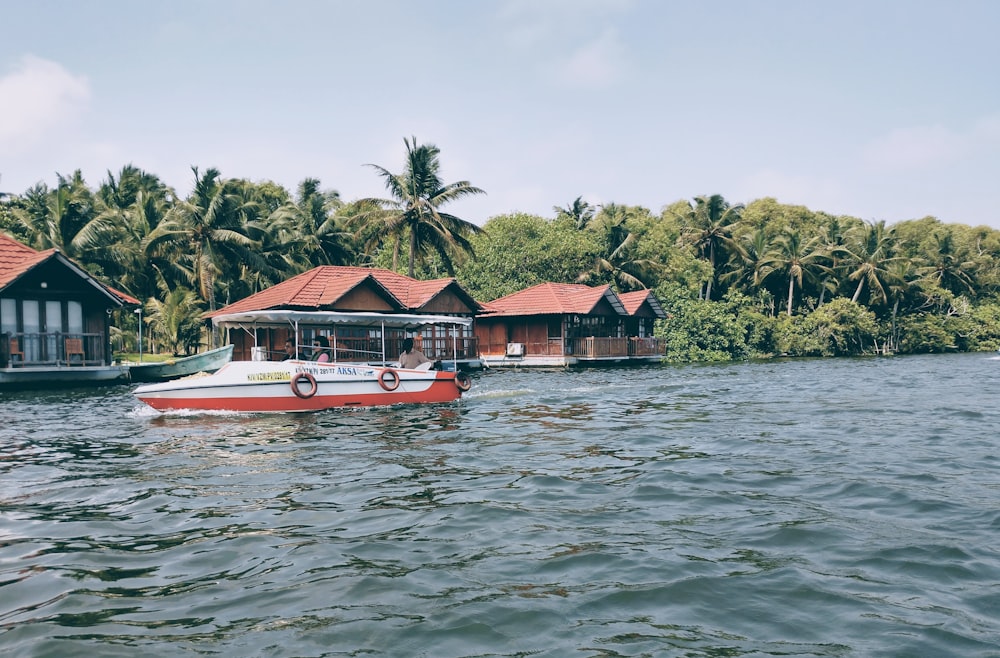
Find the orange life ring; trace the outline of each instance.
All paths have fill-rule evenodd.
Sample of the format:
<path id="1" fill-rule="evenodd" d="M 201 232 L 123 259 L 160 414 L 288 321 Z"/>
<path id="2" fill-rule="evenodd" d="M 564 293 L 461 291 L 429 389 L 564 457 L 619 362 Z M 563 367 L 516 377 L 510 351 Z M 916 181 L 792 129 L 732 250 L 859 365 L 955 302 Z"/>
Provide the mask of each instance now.
<path id="1" fill-rule="evenodd" d="M 379 385 L 386 391 L 390 392 L 397 389 L 400 383 L 400 377 L 396 371 L 388 368 L 380 370 L 377 376 Z M 389 375 L 389 381 L 386 381 L 386 375 Z"/>
<path id="2" fill-rule="evenodd" d="M 315 378 L 312 374 L 304 372 L 299 372 L 293 376 L 290 383 L 293 393 L 298 397 L 302 399 L 308 399 L 314 396 L 319 388 Z M 310 387 L 306 391 L 301 390 L 298 384 L 303 379 L 309 382 Z"/>
<path id="3" fill-rule="evenodd" d="M 470 391 L 472 384 L 471 379 L 467 373 L 460 371 L 456 373 L 454 381 L 456 386 L 460 391 L 465 392 Z"/>

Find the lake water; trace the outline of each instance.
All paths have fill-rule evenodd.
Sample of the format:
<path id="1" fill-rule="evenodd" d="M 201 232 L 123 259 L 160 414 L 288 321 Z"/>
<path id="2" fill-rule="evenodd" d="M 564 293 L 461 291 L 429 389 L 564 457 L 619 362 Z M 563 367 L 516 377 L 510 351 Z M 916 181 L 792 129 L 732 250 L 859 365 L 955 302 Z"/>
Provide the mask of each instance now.
<path id="1" fill-rule="evenodd" d="M 473 389 L 459 403 L 294 415 L 160 415 L 133 400 L 129 388 L 4 394 L 0 403 L 0 653 L 6 656 L 713 656 L 1000 656 L 1000 458 L 998 452 L 1000 361 L 987 354 L 537 372 L 491 372 L 475 375 Z"/>

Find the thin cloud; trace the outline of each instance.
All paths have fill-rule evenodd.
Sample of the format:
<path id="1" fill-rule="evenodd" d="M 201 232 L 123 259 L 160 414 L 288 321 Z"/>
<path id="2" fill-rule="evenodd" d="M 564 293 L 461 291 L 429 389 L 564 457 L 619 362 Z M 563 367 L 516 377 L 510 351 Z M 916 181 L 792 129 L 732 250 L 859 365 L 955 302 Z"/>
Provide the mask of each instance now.
<path id="1" fill-rule="evenodd" d="M 978 139 L 987 148 L 993 149 L 1000 144 L 1000 115 L 994 115 L 981 118 L 976 123 L 974 129 L 974 137 Z"/>
<path id="2" fill-rule="evenodd" d="M 616 18 L 628 15 L 634 8 L 634 0 L 550 0 L 541 3 L 534 0 L 508 0 L 500 6 L 495 15 L 503 27 L 504 41 L 515 52 L 530 56 L 536 61 L 554 56 L 557 62 L 558 73 L 572 81 L 592 83 L 596 79 L 604 83 L 624 50 L 616 30 L 594 33 L 594 26 L 612 25 Z M 570 53 L 564 57 L 546 53 L 557 53 L 566 47 L 572 47 Z"/>
<path id="3" fill-rule="evenodd" d="M 805 205 L 814 210 L 824 210 L 836 207 L 842 199 L 843 187 L 839 182 L 833 179 L 799 174 L 789 174 L 771 169 L 765 169 L 754 173 L 741 180 L 737 187 L 738 193 L 735 198 L 741 202 L 747 203 L 756 199 L 768 197 L 776 198 L 779 202 L 794 205 Z"/>
<path id="4" fill-rule="evenodd" d="M 88 108 L 91 97 L 89 82 L 85 76 L 75 76 L 57 63 L 29 55 L 23 57 L 13 71 L 0 79 L 0 98 L 14 101 L 0 104 L 0 150 L 9 153 L 23 152 L 38 146 L 43 140 L 51 139 L 51 133 L 71 127 Z"/>
<path id="5" fill-rule="evenodd" d="M 970 151 L 972 144 L 970 136 L 957 133 L 941 125 L 935 125 L 896 129 L 871 143 L 864 151 L 863 155 L 865 164 L 873 171 L 888 173 L 940 167 L 954 162 Z"/>
<path id="6" fill-rule="evenodd" d="M 569 86 L 587 89 L 598 89 L 605 88 L 615 83 L 624 69 L 626 49 L 622 43 L 618 31 L 612 28 L 606 30 L 594 40 L 577 49 L 558 68 L 557 73 L 560 82 Z"/>

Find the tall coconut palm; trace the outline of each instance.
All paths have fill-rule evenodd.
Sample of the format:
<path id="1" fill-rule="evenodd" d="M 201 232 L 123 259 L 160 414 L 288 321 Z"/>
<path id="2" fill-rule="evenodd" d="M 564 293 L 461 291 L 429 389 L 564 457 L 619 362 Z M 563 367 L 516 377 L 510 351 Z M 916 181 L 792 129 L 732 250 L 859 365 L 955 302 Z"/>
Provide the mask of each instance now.
<path id="1" fill-rule="evenodd" d="M 557 219 L 568 219 L 572 221 L 577 229 L 581 230 L 587 227 L 590 222 L 595 216 L 596 209 L 590 204 L 583 200 L 582 196 L 578 196 L 573 202 L 564 208 L 557 206 L 552 207 Z"/>
<path id="2" fill-rule="evenodd" d="M 887 302 L 885 283 L 887 276 L 887 267 L 897 259 L 896 253 L 897 241 L 891 229 L 886 229 L 885 220 L 865 225 L 859 237 L 850 246 L 837 251 L 846 257 L 850 281 L 859 281 L 851 301 L 858 302 L 866 283 L 869 289 L 869 299 L 873 302 Z"/>
<path id="3" fill-rule="evenodd" d="M 819 246 L 828 254 L 827 269 L 820 283 L 819 307 L 823 305 L 826 292 L 836 293 L 841 284 L 841 278 L 844 274 L 841 260 L 846 253 L 852 233 L 852 225 L 847 218 L 837 217 L 829 217 L 821 226 L 819 232 Z M 854 230 L 859 230 L 859 226 L 853 226 Z"/>
<path id="4" fill-rule="evenodd" d="M 688 209 L 681 218 L 682 224 L 681 240 L 695 247 L 700 257 L 709 263 L 712 275 L 705 283 L 703 299 L 711 299 L 713 283 L 717 275 L 717 267 L 724 257 L 724 252 L 735 244 L 733 233 L 741 219 L 741 214 L 744 208 L 742 204 L 731 205 L 720 195 L 696 197 L 694 206 L 689 204 Z"/>
<path id="5" fill-rule="evenodd" d="M 249 236 L 247 224 L 257 212 L 251 206 L 252 202 L 242 198 L 227 188 L 217 169 L 211 167 L 201 176 L 197 167 L 191 167 L 195 177 L 195 186 L 189 198 L 175 204 L 165 219 L 147 238 L 146 248 L 152 250 L 164 248 L 172 252 L 187 270 L 192 284 L 196 286 L 203 300 L 207 302 L 209 311 L 216 309 L 216 279 L 224 273 L 228 279 L 238 279 L 240 265 L 267 267 L 253 248 L 259 244 Z"/>
<path id="6" fill-rule="evenodd" d="M 814 280 L 818 278 L 819 273 L 828 269 L 821 263 L 826 253 L 821 249 L 817 247 L 819 240 L 818 236 L 803 240 L 798 230 L 788 230 L 776 240 L 776 249 L 765 258 L 764 266 L 771 271 L 780 271 L 787 274 L 788 286 L 786 311 L 788 316 L 792 316 L 795 289 L 796 285 L 802 290 L 804 279 Z"/>
<path id="7" fill-rule="evenodd" d="M 918 269 L 920 275 L 957 295 L 974 292 L 975 288 L 974 277 L 969 273 L 975 271 L 977 264 L 970 254 L 958 248 L 951 230 L 934 232 L 934 248 L 926 251 L 925 260 L 928 264 Z"/>
<path id="8" fill-rule="evenodd" d="M 286 259 L 301 272 L 315 264 L 325 265 L 347 265 L 353 263 L 355 256 L 352 234 L 343 228 L 338 212 L 344 205 L 337 191 L 322 191 L 318 179 L 308 178 L 300 182 L 295 199 L 278 208 L 271 216 L 270 222 L 275 225 L 280 235 L 279 242 L 287 247 Z"/>
<path id="9" fill-rule="evenodd" d="M 69 177 L 57 174 L 58 185 L 51 190 L 42 182 L 26 192 L 23 206 L 17 209 L 14 214 L 18 233 L 28 237 L 28 244 L 37 249 L 56 248 L 69 257 L 74 258 L 79 257 L 86 244 L 77 239 L 81 231 L 96 218 L 97 212 L 94 195 L 84 182 L 80 169 Z"/>
<path id="10" fill-rule="evenodd" d="M 731 285 L 735 285 L 747 291 L 761 287 L 772 270 L 769 260 L 773 247 L 773 240 L 766 227 L 758 227 L 751 233 L 741 235 L 738 240 L 737 248 L 732 250 L 728 271 L 720 277 L 720 281 Z"/>
<path id="11" fill-rule="evenodd" d="M 367 237 L 365 246 L 369 250 L 378 247 L 386 239 L 395 240 L 394 267 L 398 266 L 395 256 L 403 239 L 408 237 L 408 274 L 413 278 L 416 263 L 423 260 L 432 253 L 436 253 L 450 274 L 454 275 L 453 259 L 472 253 L 472 245 L 467 238 L 481 230 L 478 226 L 439 209 L 446 203 L 486 192 L 466 181 L 444 184 L 440 178 L 439 148 L 430 144 L 418 145 L 415 137 L 403 140 L 407 151 L 405 171 L 396 175 L 385 168 L 371 164 L 383 179 L 392 199 L 363 199 L 361 205 L 371 208 L 358 216 Z"/>
<path id="12" fill-rule="evenodd" d="M 583 282 L 610 277 L 611 284 L 619 292 L 648 288 L 650 280 L 660 268 L 659 264 L 647 259 L 636 258 L 636 248 L 638 244 L 638 235 L 630 230 L 628 226 L 629 219 L 645 209 L 610 203 L 604 206 L 590 225 L 589 229 L 601 232 L 600 242 L 604 248 L 596 258 L 593 268 L 581 274 L 577 280 Z"/>
<path id="13" fill-rule="evenodd" d="M 202 324 L 200 318 L 203 308 L 200 301 L 195 293 L 182 287 L 178 287 L 166 294 L 162 300 L 152 298 L 145 304 L 148 325 L 159 342 L 161 349 L 165 349 L 178 356 L 182 351 L 187 355 L 197 350 L 200 341 Z"/>
<path id="14" fill-rule="evenodd" d="M 887 299 L 893 301 L 890 318 L 890 336 L 886 346 L 886 350 L 893 351 L 898 350 L 899 336 L 899 330 L 897 322 L 898 313 L 901 303 L 911 291 L 920 287 L 918 271 L 913 260 L 906 258 L 899 258 L 889 263 L 886 267 L 886 285 Z"/>
<path id="15" fill-rule="evenodd" d="M 173 200 L 173 192 L 154 175 L 145 172 L 131 165 L 123 167 L 117 177 L 109 170 L 107 180 L 102 183 L 97 192 L 99 211 L 97 218 L 78 235 L 78 241 L 86 244 L 91 257 L 101 264 L 104 274 L 115 281 L 118 286 L 143 300 L 152 296 L 160 286 L 158 281 L 165 267 L 170 268 L 169 261 L 152 258 L 142 248 L 143 242 L 164 218 Z"/>

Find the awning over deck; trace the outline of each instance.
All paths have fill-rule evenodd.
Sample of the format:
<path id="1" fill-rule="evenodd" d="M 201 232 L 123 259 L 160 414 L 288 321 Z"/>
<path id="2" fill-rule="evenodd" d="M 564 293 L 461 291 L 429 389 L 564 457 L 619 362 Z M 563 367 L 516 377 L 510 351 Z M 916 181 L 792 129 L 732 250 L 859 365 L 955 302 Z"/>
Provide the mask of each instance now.
<path id="1" fill-rule="evenodd" d="M 215 327 L 239 327 L 244 328 L 281 327 L 305 325 L 346 325 L 408 329 L 416 329 L 424 326 L 448 324 L 464 326 L 472 326 L 473 319 L 468 317 L 436 315 L 404 314 L 389 314 L 365 312 L 350 313 L 346 312 L 271 310 L 265 310 L 217 315 L 211 319 Z"/>

